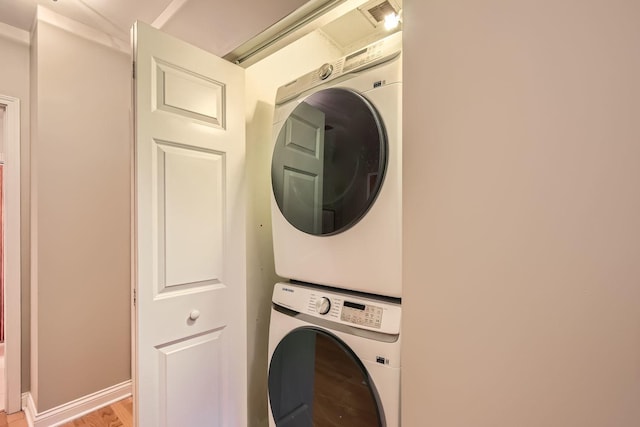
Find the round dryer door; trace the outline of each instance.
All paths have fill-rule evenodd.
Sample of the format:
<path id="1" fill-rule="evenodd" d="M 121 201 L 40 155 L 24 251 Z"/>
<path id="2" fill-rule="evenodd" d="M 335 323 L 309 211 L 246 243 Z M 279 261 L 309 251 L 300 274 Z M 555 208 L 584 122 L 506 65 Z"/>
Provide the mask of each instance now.
<path id="1" fill-rule="evenodd" d="M 381 187 L 387 162 L 387 138 L 383 124 L 375 108 L 364 96 L 347 89 L 331 88 L 316 92 L 297 105 L 283 124 L 276 139 L 272 162 L 272 183 L 275 200 L 284 217 L 297 229 L 312 235 L 330 235 L 344 231 L 357 223 L 367 212 L 374 202 Z"/>
<path id="2" fill-rule="evenodd" d="M 383 425 L 378 396 L 365 368 L 348 346 L 333 335 L 318 329 L 304 327 L 290 332 L 278 345 L 273 353 L 269 368 L 268 388 L 272 415 L 276 426 L 291 426 L 302 427 L 323 426 L 378 427 Z"/>

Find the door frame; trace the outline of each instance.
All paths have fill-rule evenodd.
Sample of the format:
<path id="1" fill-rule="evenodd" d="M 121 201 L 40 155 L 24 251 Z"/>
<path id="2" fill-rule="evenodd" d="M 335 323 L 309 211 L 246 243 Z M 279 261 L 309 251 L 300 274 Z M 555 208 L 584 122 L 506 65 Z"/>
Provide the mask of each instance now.
<path id="1" fill-rule="evenodd" d="M 20 99 L 0 94 L 0 103 L 5 109 L 3 130 L 4 154 L 4 199 L 5 203 L 4 216 L 3 258 L 4 266 L 4 304 L 5 346 L 5 362 L 6 396 L 5 409 L 8 414 L 22 410 L 21 393 L 21 255 L 21 201 L 20 170 L 21 162 L 20 147 Z"/>

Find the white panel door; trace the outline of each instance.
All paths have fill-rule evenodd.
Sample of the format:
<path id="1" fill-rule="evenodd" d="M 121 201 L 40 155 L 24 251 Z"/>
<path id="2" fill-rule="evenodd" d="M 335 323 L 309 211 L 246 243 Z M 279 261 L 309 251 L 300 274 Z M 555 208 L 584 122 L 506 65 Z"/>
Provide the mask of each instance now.
<path id="1" fill-rule="evenodd" d="M 241 68 L 141 23 L 135 23 L 133 30 L 135 73 L 134 81 L 135 141 L 134 189 L 135 205 L 134 221 L 135 257 L 134 363 L 136 419 L 138 427 L 233 427 L 246 425 L 245 207 L 241 189 L 244 163 L 244 72 Z"/>
<path id="2" fill-rule="evenodd" d="M 287 119 L 279 133 L 276 143 L 276 154 L 273 159 L 273 168 L 279 172 L 275 177 L 274 188 L 281 192 L 279 197 L 282 212 L 291 224 L 302 230 L 319 235 L 322 231 L 324 146 L 325 130 L 325 115 L 322 111 L 304 102 L 299 104 Z"/>

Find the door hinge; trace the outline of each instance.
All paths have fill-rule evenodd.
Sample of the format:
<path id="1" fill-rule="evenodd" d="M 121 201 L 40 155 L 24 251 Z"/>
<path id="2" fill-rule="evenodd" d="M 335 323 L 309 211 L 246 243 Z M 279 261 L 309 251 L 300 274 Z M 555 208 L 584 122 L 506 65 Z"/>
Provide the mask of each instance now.
<path id="1" fill-rule="evenodd" d="M 135 61 L 133 62 L 132 63 L 132 78 L 135 79 L 136 77 L 136 65 Z"/>
<path id="2" fill-rule="evenodd" d="M 136 290 L 134 287 L 133 292 L 133 305 L 136 306 L 137 295 L 136 294 Z"/>

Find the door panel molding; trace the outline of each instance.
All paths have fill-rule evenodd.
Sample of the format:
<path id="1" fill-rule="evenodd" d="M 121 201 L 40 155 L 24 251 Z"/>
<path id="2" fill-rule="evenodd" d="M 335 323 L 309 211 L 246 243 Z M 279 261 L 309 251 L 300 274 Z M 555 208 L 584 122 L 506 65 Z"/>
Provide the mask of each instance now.
<path id="1" fill-rule="evenodd" d="M 156 92 L 153 96 L 155 107 L 164 111 L 200 121 L 217 128 L 225 129 L 225 96 L 226 90 L 224 84 L 215 80 L 154 57 L 152 60 L 154 64 L 154 73 L 152 77 L 155 81 Z M 193 96 L 196 92 L 205 100 L 198 102 L 193 102 Z"/>

